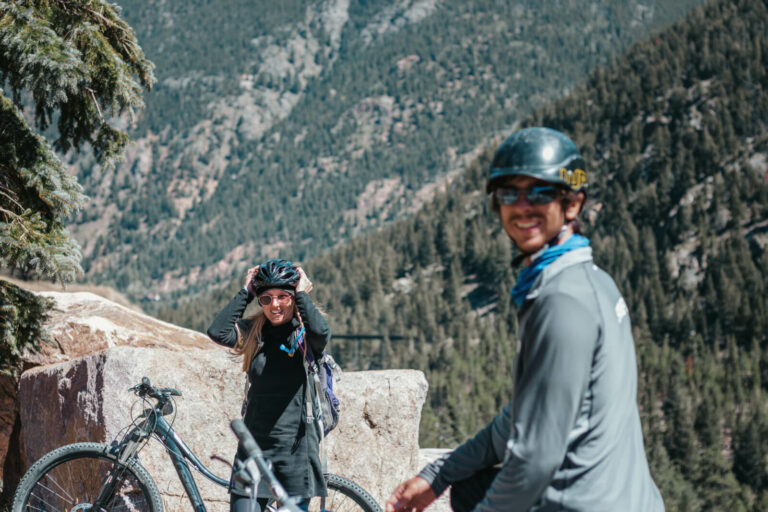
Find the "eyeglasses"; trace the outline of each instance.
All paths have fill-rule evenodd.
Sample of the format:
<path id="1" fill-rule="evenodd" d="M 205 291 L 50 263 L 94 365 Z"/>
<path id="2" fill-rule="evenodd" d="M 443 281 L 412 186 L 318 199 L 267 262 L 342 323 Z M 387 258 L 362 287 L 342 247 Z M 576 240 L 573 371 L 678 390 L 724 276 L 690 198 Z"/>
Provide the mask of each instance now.
<path id="1" fill-rule="evenodd" d="M 272 304 L 273 300 L 276 300 L 279 305 L 288 305 L 292 299 L 292 295 L 288 294 L 280 294 L 276 295 L 264 294 L 258 297 L 258 303 L 262 306 L 268 306 Z"/>
<path id="2" fill-rule="evenodd" d="M 529 203 L 535 205 L 547 204 L 557 199 L 560 190 L 556 187 L 551 185 L 539 185 L 521 189 L 514 187 L 501 187 L 494 190 L 494 194 L 498 202 L 503 205 L 513 205 L 524 195 Z"/>

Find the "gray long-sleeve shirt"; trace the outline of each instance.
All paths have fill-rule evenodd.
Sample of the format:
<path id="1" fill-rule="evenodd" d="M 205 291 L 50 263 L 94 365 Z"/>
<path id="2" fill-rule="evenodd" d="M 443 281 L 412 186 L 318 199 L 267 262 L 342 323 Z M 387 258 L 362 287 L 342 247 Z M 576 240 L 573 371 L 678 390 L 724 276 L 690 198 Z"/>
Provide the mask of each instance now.
<path id="1" fill-rule="evenodd" d="M 481 469 L 501 464 L 501 468 L 485 497 L 475 509 L 479 511 L 596 511 L 655 512 L 664 510 L 662 498 L 650 475 L 643 444 L 641 425 L 636 401 L 637 373 L 635 351 L 627 307 L 612 279 L 593 263 L 590 247 L 567 252 L 545 269 L 529 292 L 519 315 L 519 348 L 516 364 L 515 387 L 512 400 L 486 427 L 447 456 L 425 467 L 421 473 L 439 496 L 450 483 L 465 479 Z"/>

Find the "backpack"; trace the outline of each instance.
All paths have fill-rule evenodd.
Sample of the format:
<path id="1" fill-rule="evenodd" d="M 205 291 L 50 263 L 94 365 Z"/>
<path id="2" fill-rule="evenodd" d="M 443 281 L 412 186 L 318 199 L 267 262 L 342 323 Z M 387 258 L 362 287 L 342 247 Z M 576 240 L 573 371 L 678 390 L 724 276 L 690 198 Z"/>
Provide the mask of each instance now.
<path id="1" fill-rule="evenodd" d="M 320 358 L 316 360 L 311 349 L 305 342 L 305 329 L 303 328 L 294 332 L 291 350 L 282 345 L 281 349 L 292 355 L 297 346 L 305 354 L 304 364 L 308 382 L 307 391 L 307 419 L 318 422 L 319 433 L 324 437 L 337 426 L 340 414 L 340 402 L 333 391 L 334 381 L 340 379 L 340 368 L 331 355 L 323 351 Z"/>
<path id="2" fill-rule="evenodd" d="M 324 351 L 319 359 L 315 361 L 311 350 L 307 350 L 306 355 L 309 368 L 308 375 L 312 374 L 310 381 L 314 390 L 315 400 L 312 401 L 315 413 L 322 425 L 323 436 L 327 435 L 337 426 L 340 415 L 340 402 L 333 390 L 335 380 L 340 380 L 341 369 L 330 354 Z"/>

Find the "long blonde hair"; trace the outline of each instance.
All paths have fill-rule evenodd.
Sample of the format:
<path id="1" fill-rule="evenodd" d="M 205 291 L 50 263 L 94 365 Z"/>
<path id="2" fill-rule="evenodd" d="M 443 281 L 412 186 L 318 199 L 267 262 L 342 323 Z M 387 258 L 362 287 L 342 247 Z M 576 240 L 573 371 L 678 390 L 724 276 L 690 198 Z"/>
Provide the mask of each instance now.
<path id="1" fill-rule="evenodd" d="M 263 311 L 261 309 L 248 318 L 253 321 L 251 327 L 244 336 L 236 326 L 238 336 L 236 345 L 232 349 L 234 355 L 243 357 L 243 371 L 247 373 L 250 367 L 251 362 L 261 349 L 263 345 L 262 331 L 267 319 Z M 294 315 L 297 319 L 299 323 L 299 329 L 304 328 L 304 324 L 294 297 L 293 302 Z"/>

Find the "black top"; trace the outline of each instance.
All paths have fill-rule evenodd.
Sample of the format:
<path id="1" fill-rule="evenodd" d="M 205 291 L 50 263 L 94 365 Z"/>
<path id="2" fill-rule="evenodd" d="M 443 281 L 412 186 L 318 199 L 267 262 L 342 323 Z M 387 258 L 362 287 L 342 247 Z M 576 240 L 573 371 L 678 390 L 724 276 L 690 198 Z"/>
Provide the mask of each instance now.
<path id="1" fill-rule="evenodd" d="M 307 380 L 301 350 L 297 349 L 293 356 L 280 349 L 280 344 L 290 348 L 299 325 L 296 318 L 287 323 L 273 327 L 267 320 L 262 331 L 263 346 L 251 362 L 248 374 L 250 385 L 244 421 L 267 457 L 272 463 L 276 475 L 291 496 L 310 497 L 327 494 L 319 457 L 319 437 L 314 424 L 308 424 L 305 405 Z M 254 296 L 242 288 L 217 315 L 208 330 L 209 337 L 218 344 L 233 347 L 237 341 L 236 324 L 243 338 L 247 336 L 253 322 L 241 317 Z M 320 355 L 330 339 L 330 327 L 306 292 L 298 292 L 294 298 L 306 330 L 305 339 L 314 354 Z M 259 489 L 259 497 L 271 497 L 270 493 L 265 489 Z"/>

